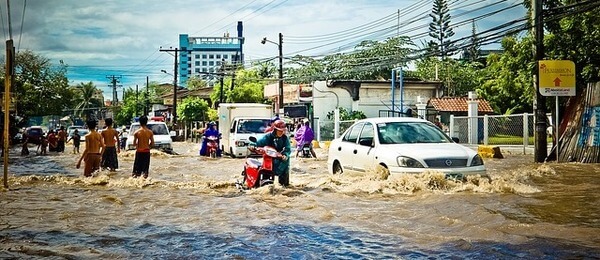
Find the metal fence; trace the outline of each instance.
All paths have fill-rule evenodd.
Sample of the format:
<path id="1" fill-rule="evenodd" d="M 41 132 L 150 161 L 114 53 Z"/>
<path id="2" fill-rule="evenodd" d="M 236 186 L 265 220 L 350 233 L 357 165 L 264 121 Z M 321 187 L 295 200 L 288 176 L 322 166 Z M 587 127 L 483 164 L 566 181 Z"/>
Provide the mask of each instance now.
<path id="1" fill-rule="evenodd" d="M 330 141 L 335 139 L 335 120 L 318 120 L 318 118 L 315 122 L 315 129 L 319 129 L 316 133 L 316 140 L 321 141 Z M 345 121 L 339 121 L 338 129 L 338 136 L 345 132 L 356 120 L 349 120 Z"/>
<path id="2" fill-rule="evenodd" d="M 503 115 L 490 115 L 478 116 L 474 118 L 470 118 L 466 116 L 451 116 L 447 134 L 452 137 L 457 137 L 461 143 L 492 145 L 521 145 L 526 146 L 534 144 L 534 114 L 523 113 L 525 114 Z M 474 119 L 472 124 L 470 129 L 469 123 L 469 119 Z"/>
<path id="3" fill-rule="evenodd" d="M 460 143 L 471 144 L 498 145 L 518 145 L 524 148 L 535 144 L 534 135 L 535 119 L 534 114 L 524 113 L 525 114 L 502 115 L 486 115 L 470 118 L 467 116 L 451 116 L 449 125 L 444 127 L 445 132 L 451 137 L 457 137 Z M 355 122 L 355 120 L 341 121 L 336 125 L 336 121 L 331 119 L 323 120 L 315 118 L 316 139 L 319 141 L 328 141 L 333 140 L 336 136 L 336 126 L 338 136 L 340 135 Z M 550 126 L 548 136 L 550 143 L 552 135 Z M 472 120 L 472 128 L 469 130 L 469 120 Z M 433 119 L 428 116 L 427 119 Z M 477 132 L 475 135 L 473 131 Z"/>

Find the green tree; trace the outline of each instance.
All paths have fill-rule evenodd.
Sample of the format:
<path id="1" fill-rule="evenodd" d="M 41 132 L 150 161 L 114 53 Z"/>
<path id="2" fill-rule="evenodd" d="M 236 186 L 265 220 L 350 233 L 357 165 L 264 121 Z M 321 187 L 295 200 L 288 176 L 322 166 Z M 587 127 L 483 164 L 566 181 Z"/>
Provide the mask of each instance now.
<path id="1" fill-rule="evenodd" d="M 475 91 L 479 86 L 479 82 L 483 74 L 480 68 L 482 65 L 476 62 L 475 63 L 448 59 L 441 61 L 434 57 L 429 57 L 416 62 L 416 74 L 421 80 L 434 81 L 438 80 L 443 82 L 443 84 L 446 89 L 444 95 L 451 96 L 464 96 L 470 91 Z"/>
<path id="2" fill-rule="evenodd" d="M 531 37 L 526 37 L 520 40 L 513 37 L 507 37 L 502 40 L 502 46 L 505 52 L 501 54 L 492 54 L 487 59 L 488 66 L 483 70 L 484 75 L 481 86 L 477 91 L 479 97 L 485 98 L 496 112 L 501 113 L 514 113 L 531 112 L 535 91 L 533 87 L 532 75 L 534 64 L 531 48 L 533 41 Z"/>
<path id="3" fill-rule="evenodd" d="M 194 90 L 206 87 L 207 86 L 206 81 L 202 80 L 201 77 L 197 76 L 191 76 L 187 81 L 187 88 L 190 90 Z"/>
<path id="4" fill-rule="evenodd" d="M 366 119 L 366 115 L 361 111 L 355 111 L 347 110 L 343 107 L 339 107 L 340 119 L 341 121 Z M 327 118 L 333 121 L 334 117 L 334 111 L 330 111 L 329 113 L 328 111 Z"/>
<path id="5" fill-rule="evenodd" d="M 178 104 L 177 108 L 177 112 L 179 119 L 185 122 L 197 121 L 206 120 L 207 116 L 208 109 L 209 107 L 207 102 L 203 99 L 196 97 L 186 97 L 182 102 Z"/>
<path id="6" fill-rule="evenodd" d="M 472 33 L 470 45 L 468 46 L 467 51 L 469 57 L 469 61 L 472 62 L 476 62 L 479 60 L 480 56 L 480 42 L 477 35 L 476 30 L 475 21 L 473 21 L 472 24 Z"/>
<path id="7" fill-rule="evenodd" d="M 15 95 L 17 101 L 16 106 L 17 110 L 20 115 L 25 117 L 51 115 L 62 115 L 73 106 L 75 94 L 72 89 L 68 87 L 68 80 L 66 76 L 68 66 L 61 62 L 57 65 L 52 64 L 49 59 L 28 50 L 17 52 L 15 59 L 15 74 L 12 91 Z M 4 70 L 5 66 L 2 66 L 1 78 L 4 80 Z"/>
<path id="8" fill-rule="evenodd" d="M 354 52 L 340 54 L 338 53 L 326 56 L 319 60 L 303 56 L 296 56 L 289 62 L 298 66 L 286 70 L 289 77 L 293 83 L 303 83 L 326 79 L 366 80 L 390 79 L 392 69 L 407 65 L 407 54 L 414 52 L 414 45 L 407 36 L 390 37 L 384 41 L 375 41 L 369 40 L 363 41 L 356 46 Z"/>
<path id="9" fill-rule="evenodd" d="M 583 88 L 587 83 L 600 81 L 600 38 L 600 19 L 598 19 L 598 13 L 600 13 L 600 8 L 594 3 L 581 4 L 580 1 L 566 0 L 549 0 L 545 1 L 546 9 L 559 8 L 552 11 L 547 11 L 545 14 L 546 19 L 545 26 L 547 33 L 544 38 L 545 52 L 547 59 L 566 60 L 570 60 L 574 62 L 576 66 L 577 85 L 579 89 Z M 572 4 L 576 5 L 572 8 L 563 8 Z"/>
<path id="10" fill-rule="evenodd" d="M 223 100 L 224 102 L 239 103 L 262 103 L 265 101 L 264 96 L 264 81 L 261 75 L 261 69 L 259 68 L 245 70 L 241 69 L 235 72 L 234 86 L 231 90 L 231 78 L 224 79 Z M 213 104 L 219 103 L 221 96 L 221 86 L 215 86 L 211 95 L 211 100 Z"/>
<path id="11" fill-rule="evenodd" d="M 455 35 L 450 24 L 451 18 L 446 0 L 434 0 L 432 12 L 430 15 L 432 21 L 429 25 L 429 36 L 434 39 L 433 43 L 436 48 L 437 46 L 438 55 L 442 60 L 449 56 L 453 55 L 453 47 L 449 39 Z"/>
<path id="12" fill-rule="evenodd" d="M 114 112 L 115 114 L 114 120 L 115 124 L 120 125 L 127 125 L 131 123 L 134 117 L 143 115 L 144 111 L 144 107 L 146 103 L 145 97 L 146 95 L 145 91 L 138 93 L 136 98 L 136 92 L 131 88 L 125 88 L 124 91 L 124 99 L 119 107 L 118 106 Z"/>
<path id="13" fill-rule="evenodd" d="M 96 110 L 103 106 L 102 102 L 94 97 L 98 89 L 91 81 L 87 83 L 80 83 L 75 87 L 77 95 L 77 100 L 78 102 L 74 109 L 74 114 L 81 118 L 90 119 Z"/>

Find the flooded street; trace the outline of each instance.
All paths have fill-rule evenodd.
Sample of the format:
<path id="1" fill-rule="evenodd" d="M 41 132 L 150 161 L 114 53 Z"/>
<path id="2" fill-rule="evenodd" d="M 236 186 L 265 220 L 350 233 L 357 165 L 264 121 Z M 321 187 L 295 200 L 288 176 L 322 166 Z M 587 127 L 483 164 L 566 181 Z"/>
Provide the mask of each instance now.
<path id="1" fill-rule="evenodd" d="M 235 180 L 240 180 L 244 160 L 227 158 L 213 159 L 198 157 L 198 144 L 174 143 L 175 156 L 153 151 L 150 166 L 150 179 L 130 179 L 134 155 L 133 151 L 119 154 L 119 172 L 103 171 L 93 178 L 82 178 L 83 169 L 74 168 L 79 156 L 67 153 L 58 155 L 52 151 L 48 156 L 19 157 L 17 150 L 11 150 L 9 170 L 9 190 L 0 189 L 0 258 L 29 258 L 48 257 L 52 259 L 121 258 L 190 258 L 267 259 L 282 258 L 305 259 L 339 258 L 344 259 L 453 258 L 522 258 L 529 259 L 600 258 L 600 164 L 535 164 L 531 155 L 505 154 L 506 159 L 485 159 L 492 182 L 484 178 L 474 178 L 458 183 L 433 172 L 420 175 L 403 175 L 382 179 L 376 171 L 358 175 L 328 175 L 326 168 L 326 150 L 317 148 L 318 159 L 292 159 L 291 187 L 283 188 L 278 185 L 242 192 L 235 187 Z"/>

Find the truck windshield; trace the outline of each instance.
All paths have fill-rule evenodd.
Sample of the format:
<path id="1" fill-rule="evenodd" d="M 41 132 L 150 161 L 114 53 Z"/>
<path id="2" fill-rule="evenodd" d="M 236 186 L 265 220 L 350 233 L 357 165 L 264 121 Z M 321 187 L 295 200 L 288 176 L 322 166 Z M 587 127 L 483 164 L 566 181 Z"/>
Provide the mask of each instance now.
<path id="1" fill-rule="evenodd" d="M 237 130 L 237 133 L 264 133 L 270 122 L 270 120 L 268 119 L 243 119 L 239 121 L 239 122 Z"/>

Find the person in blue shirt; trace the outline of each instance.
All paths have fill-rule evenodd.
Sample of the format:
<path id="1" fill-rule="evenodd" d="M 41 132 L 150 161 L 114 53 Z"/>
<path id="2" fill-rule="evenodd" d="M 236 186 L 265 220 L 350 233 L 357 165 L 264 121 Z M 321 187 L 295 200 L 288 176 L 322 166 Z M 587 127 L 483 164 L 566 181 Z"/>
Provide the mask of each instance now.
<path id="1" fill-rule="evenodd" d="M 219 142 L 220 136 L 220 134 L 214 121 L 210 121 L 207 128 L 203 132 L 203 139 L 201 147 L 200 152 L 199 152 L 201 156 L 208 156 L 207 149 L 207 145 L 208 141 L 207 137 L 212 136 L 219 138 L 219 139 L 217 139 L 217 156 L 219 157 L 221 156 L 220 141 Z"/>
<path id="2" fill-rule="evenodd" d="M 276 120 L 272 125 L 273 131 L 267 133 L 261 138 L 257 140 L 255 145 L 258 147 L 270 146 L 274 148 L 284 156 L 281 158 L 275 158 L 273 162 L 273 166 L 274 172 L 278 177 L 279 183 L 283 186 L 289 186 L 289 171 L 291 147 L 289 137 L 285 133 L 287 128 L 285 122 L 282 120 Z"/>

